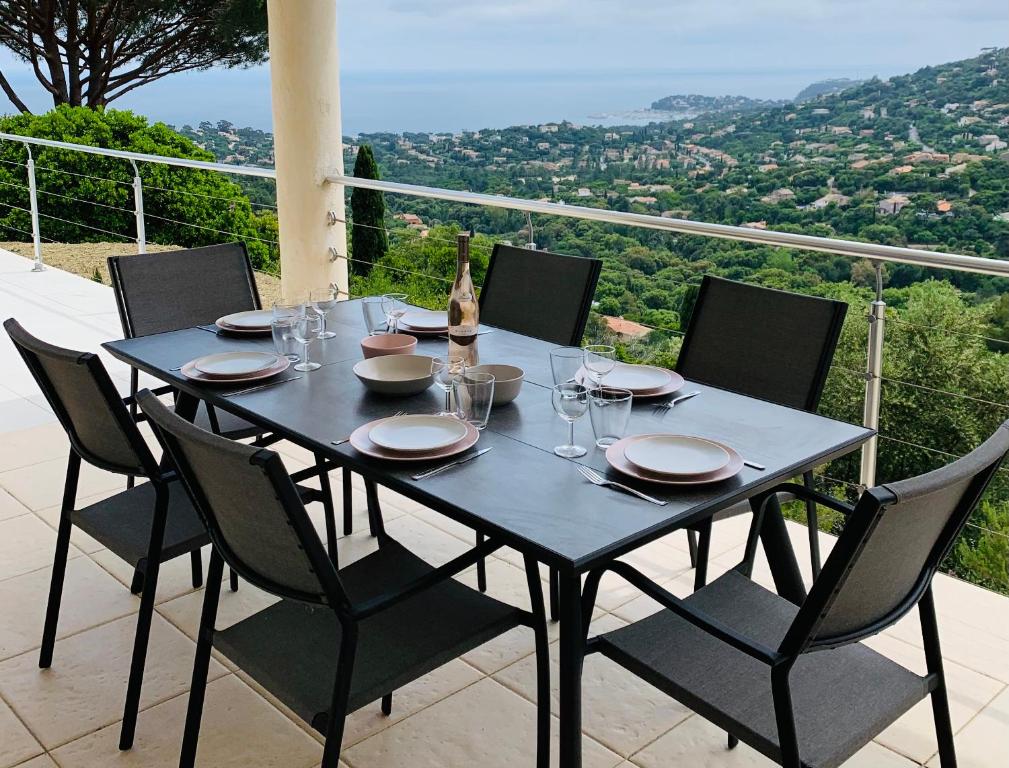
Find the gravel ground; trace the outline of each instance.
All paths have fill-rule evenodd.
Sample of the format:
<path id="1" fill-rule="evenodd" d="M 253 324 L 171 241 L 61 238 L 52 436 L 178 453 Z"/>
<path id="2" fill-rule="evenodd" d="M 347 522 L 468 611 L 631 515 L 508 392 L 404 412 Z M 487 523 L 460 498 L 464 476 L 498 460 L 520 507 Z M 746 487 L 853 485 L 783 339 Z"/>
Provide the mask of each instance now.
<path id="1" fill-rule="evenodd" d="M 109 285 L 109 278 L 106 260 L 111 255 L 129 255 L 131 251 L 130 247 L 121 243 L 83 243 L 77 244 L 45 243 L 42 248 L 43 260 L 44 264 L 77 274 L 92 279 L 96 279 L 96 269 L 101 282 Z M 256 272 L 256 280 L 263 307 L 269 307 L 280 295 L 280 278 Z M 16 253 L 27 258 L 34 258 L 32 243 L 16 242 L 0 242 L 0 248 Z M 176 247 L 153 244 L 147 244 L 147 252 L 163 252 L 177 249 Z"/>

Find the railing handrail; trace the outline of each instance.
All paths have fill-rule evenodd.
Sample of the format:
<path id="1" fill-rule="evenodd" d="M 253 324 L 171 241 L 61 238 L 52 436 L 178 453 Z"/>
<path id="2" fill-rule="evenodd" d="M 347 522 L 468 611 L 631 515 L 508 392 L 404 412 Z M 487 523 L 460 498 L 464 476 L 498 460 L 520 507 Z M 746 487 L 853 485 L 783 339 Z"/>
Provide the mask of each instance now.
<path id="1" fill-rule="evenodd" d="M 959 254 L 768 230 L 588 207 L 560 203 L 378 180 L 342 175 L 327 176 L 326 182 L 357 188 L 534 213 L 597 221 L 605 223 L 724 239 L 913 265 L 922 267 L 1009 277 L 1009 261 Z M 265 178 L 276 178 L 276 169 L 255 166 L 238 165 L 117 150 L 0 132 L 0 139 L 35 145 L 82 152 L 134 161 L 146 162 Z"/>

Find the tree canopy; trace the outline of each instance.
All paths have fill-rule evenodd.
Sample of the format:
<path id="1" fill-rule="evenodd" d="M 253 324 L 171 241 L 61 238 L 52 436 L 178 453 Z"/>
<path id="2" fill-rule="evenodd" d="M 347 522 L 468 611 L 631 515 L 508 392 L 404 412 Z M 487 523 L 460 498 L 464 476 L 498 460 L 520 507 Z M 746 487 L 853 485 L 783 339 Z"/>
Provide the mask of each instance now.
<path id="1" fill-rule="evenodd" d="M 18 58 L 32 65 L 35 76 L 52 98 L 54 105 L 99 107 L 106 105 L 134 89 L 172 74 L 216 66 L 235 67 L 261 63 L 267 58 L 266 0 L 26 0 L 0 3 L 0 44 L 11 50 Z M 0 87 L 19 111 L 31 111 L 0 70 Z"/>
<path id="2" fill-rule="evenodd" d="M 366 275 L 370 273 L 372 265 L 386 254 L 388 247 L 388 240 L 385 226 L 385 204 L 383 192 L 360 188 L 355 188 L 351 195 L 351 206 L 353 222 L 351 237 L 352 266 L 355 273 Z M 353 175 L 358 178 L 379 179 L 380 173 L 370 146 L 363 145 L 359 148 L 355 163 Z"/>

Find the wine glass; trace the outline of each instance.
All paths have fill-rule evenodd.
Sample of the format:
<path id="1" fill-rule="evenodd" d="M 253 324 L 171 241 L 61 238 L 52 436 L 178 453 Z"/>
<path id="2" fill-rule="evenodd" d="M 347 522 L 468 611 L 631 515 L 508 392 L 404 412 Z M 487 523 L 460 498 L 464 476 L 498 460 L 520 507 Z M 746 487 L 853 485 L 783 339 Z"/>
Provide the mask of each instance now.
<path id="1" fill-rule="evenodd" d="M 406 301 L 408 297 L 402 293 L 391 293 L 383 295 L 382 303 L 387 319 L 390 333 L 398 333 L 398 321 L 407 311 Z"/>
<path id="2" fill-rule="evenodd" d="M 607 345 L 588 345 L 583 347 L 583 364 L 588 376 L 597 388 L 601 385 L 603 378 L 612 371 L 616 364 L 615 347 Z"/>
<path id="3" fill-rule="evenodd" d="M 310 301 L 313 308 L 322 318 L 322 329 L 317 337 L 323 340 L 336 337 L 335 333 L 326 329 L 328 314 L 337 306 L 337 292 L 332 284 L 324 288 L 315 289 L 310 292 Z"/>
<path id="4" fill-rule="evenodd" d="M 576 381 L 576 375 L 583 365 L 584 353 L 582 349 L 577 347 L 559 347 L 550 351 L 550 363 L 554 384 Z"/>
<path id="5" fill-rule="evenodd" d="M 564 382 L 554 386 L 552 392 L 552 401 L 555 412 L 569 424 L 569 443 L 554 448 L 554 453 L 559 456 L 567 458 L 575 458 L 583 456 L 587 453 L 586 448 L 574 444 L 574 422 L 585 414 L 588 407 L 587 389 L 582 385 L 572 382 Z"/>
<path id="6" fill-rule="evenodd" d="M 302 352 L 301 361 L 293 367 L 296 371 L 310 372 L 320 368 L 322 364 L 309 361 L 309 346 L 312 341 L 319 337 L 323 327 L 323 317 L 315 312 L 310 304 L 304 304 L 294 320 L 291 331 L 293 338 L 302 345 Z"/>
<path id="7" fill-rule="evenodd" d="M 445 392 L 445 409 L 440 415 L 453 415 L 452 405 L 451 401 L 453 385 L 465 372 L 465 360 L 460 356 L 451 356 L 432 357 L 431 369 L 436 385 Z"/>

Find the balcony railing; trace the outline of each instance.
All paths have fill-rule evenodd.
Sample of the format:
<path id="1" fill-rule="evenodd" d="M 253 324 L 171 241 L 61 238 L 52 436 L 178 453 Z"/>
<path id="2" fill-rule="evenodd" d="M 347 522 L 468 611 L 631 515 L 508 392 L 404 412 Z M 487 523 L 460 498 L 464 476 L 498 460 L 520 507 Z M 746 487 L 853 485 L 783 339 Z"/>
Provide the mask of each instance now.
<path id="1" fill-rule="evenodd" d="M 1004 415 L 1009 411 L 1009 404 L 946 389 L 939 384 L 912 382 L 884 375 L 883 356 L 888 321 L 929 332 L 960 333 L 954 329 L 914 325 L 894 316 L 887 318 L 881 269 L 885 263 L 907 264 L 934 270 L 974 273 L 1009 278 L 1009 261 L 949 253 L 679 219 L 502 196 L 335 175 L 326 179 L 331 184 L 370 189 L 390 194 L 510 210 L 526 214 L 531 229 L 531 215 L 554 216 L 703 237 L 727 239 L 749 243 L 870 260 L 877 271 L 875 297 L 865 309 L 865 369 L 834 365 L 834 370 L 857 381 L 862 391 L 862 424 L 873 429 L 879 429 L 883 382 L 983 407 Z M 35 257 L 34 270 L 43 270 L 43 241 L 50 240 L 40 233 L 40 217 L 75 225 L 124 241 L 132 241 L 140 254 L 146 251 L 146 219 L 155 218 L 180 226 L 212 231 L 225 237 L 241 239 L 244 235 L 144 213 L 144 189 L 203 197 L 211 196 L 145 185 L 138 169 L 144 164 L 157 164 L 259 178 L 277 178 L 273 169 L 136 153 L 0 133 L 0 139 L 22 144 L 26 148 L 25 185 L 28 208 L 18 208 L 31 216 L 31 231 L 6 227 L 32 239 Z M 114 232 L 60 217 L 58 205 L 39 207 L 57 193 L 38 190 L 34 175 L 39 171 L 61 173 L 73 172 L 35 166 L 31 147 L 45 147 L 118 158 L 131 165 L 134 210 L 116 209 L 134 215 L 134 232 Z M 957 457 L 952 452 L 882 432 L 863 448 L 857 483 L 821 473 L 824 481 L 857 490 L 875 484 L 879 442 L 926 452 L 943 460 Z M 450 282 L 443 276 L 376 263 L 376 268 L 437 281 Z M 383 227 L 390 237 L 422 237 L 411 229 Z M 971 522 L 973 528 L 1008 540 L 1005 534 Z M 642 324 L 658 332 L 680 334 L 680 330 Z M 1007 344 L 1004 340 L 979 336 L 985 342 Z M 127 184 L 123 180 L 93 177 L 100 181 Z M 350 286 L 341 286 L 342 292 L 350 297 Z M 273 246 L 279 245 L 274 240 L 263 240 Z M 97 205 L 101 203 L 72 199 Z"/>

